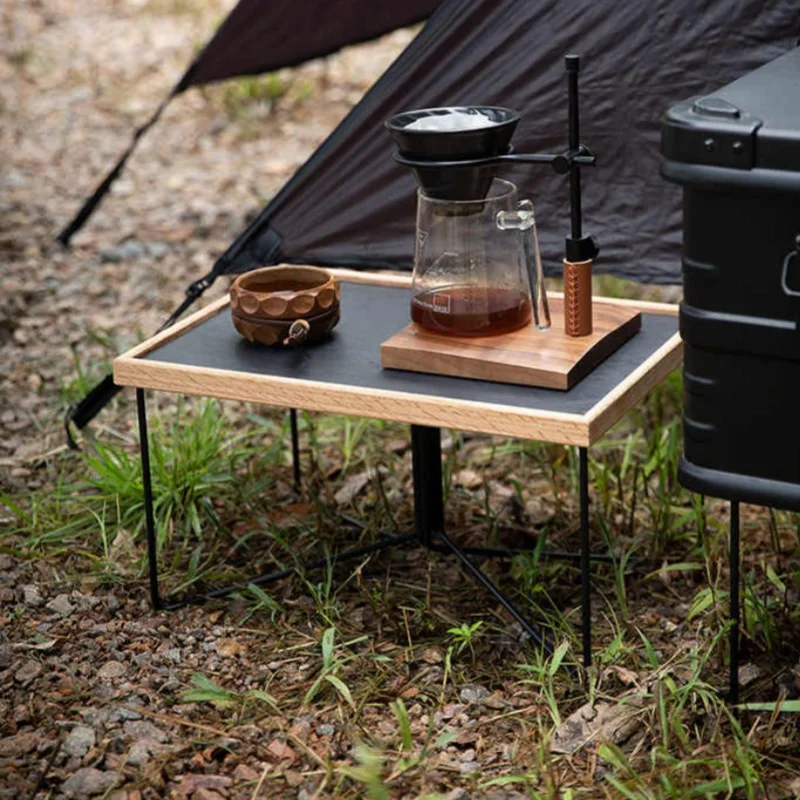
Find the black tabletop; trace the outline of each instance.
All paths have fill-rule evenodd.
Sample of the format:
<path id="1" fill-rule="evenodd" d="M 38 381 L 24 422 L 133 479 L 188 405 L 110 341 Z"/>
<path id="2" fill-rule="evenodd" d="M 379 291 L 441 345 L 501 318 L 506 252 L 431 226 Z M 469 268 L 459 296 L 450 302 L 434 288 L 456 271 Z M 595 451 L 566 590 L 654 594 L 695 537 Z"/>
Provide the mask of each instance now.
<path id="1" fill-rule="evenodd" d="M 584 414 L 601 400 L 679 330 L 677 316 L 643 313 L 642 330 L 568 392 L 386 369 L 380 365 L 380 344 L 409 322 L 409 293 L 407 289 L 343 283 L 342 288 L 342 319 L 330 339 L 317 345 L 293 349 L 269 348 L 248 343 L 235 331 L 227 308 L 184 334 L 143 356 L 144 360 L 360 387 L 574 414 Z"/>

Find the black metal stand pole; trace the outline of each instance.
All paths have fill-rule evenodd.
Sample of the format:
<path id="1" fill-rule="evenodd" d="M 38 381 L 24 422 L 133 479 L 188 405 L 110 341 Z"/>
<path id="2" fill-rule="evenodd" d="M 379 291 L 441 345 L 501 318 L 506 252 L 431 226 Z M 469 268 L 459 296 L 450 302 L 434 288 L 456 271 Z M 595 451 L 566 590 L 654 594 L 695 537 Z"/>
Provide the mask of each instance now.
<path id="1" fill-rule="evenodd" d="M 580 61 L 579 56 L 570 54 L 565 57 L 565 62 L 568 78 L 568 147 L 571 152 L 579 152 L 580 145 L 578 78 Z M 570 188 L 571 234 L 574 239 L 578 240 L 582 238 L 581 179 L 580 164 L 573 162 L 570 165 L 569 176 Z"/>
<path id="2" fill-rule="evenodd" d="M 292 448 L 293 484 L 296 493 L 299 493 L 301 488 L 301 474 L 300 453 L 297 414 L 297 410 L 293 408 L 289 411 L 290 419 L 291 438 Z"/>
<path id="3" fill-rule="evenodd" d="M 162 608 L 162 603 L 159 595 L 157 549 L 149 454 L 149 446 L 146 411 L 145 394 L 143 389 L 137 388 L 136 392 L 143 488 L 145 517 L 145 524 L 151 601 L 154 609 L 158 610 Z"/>
<path id="4" fill-rule="evenodd" d="M 587 669 L 592 662 L 591 632 L 592 634 L 591 617 L 590 574 L 589 507 L 588 449 L 584 447 L 579 447 L 579 485 L 580 507 L 580 543 L 581 565 L 581 596 L 583 657 L 584 665 Z"/>
<path id="5" fill-rule="evenodd" d="M 740 616 L 739 594 L 740 586 L 740 552 L 739 529 L 739 503 L 731 500 L 730 507 L 730 541 L 729 545 L 730 571 L 730 614 L 731 626 L 729 636 L 729 670 L 730 702 L 735 705 L 739 700 L 739 682 L 738 678 L 739 664 Z"/>
<path id="6" fill-rule="evenodd" d="M 443 491 L 441 460 L 441 440 L 440 429 L 423 426 L 411 425 L 415 529 L 421 544 L 428 548 L 432 547 L 434 535 L 439 534 L 444 530 Z"/>

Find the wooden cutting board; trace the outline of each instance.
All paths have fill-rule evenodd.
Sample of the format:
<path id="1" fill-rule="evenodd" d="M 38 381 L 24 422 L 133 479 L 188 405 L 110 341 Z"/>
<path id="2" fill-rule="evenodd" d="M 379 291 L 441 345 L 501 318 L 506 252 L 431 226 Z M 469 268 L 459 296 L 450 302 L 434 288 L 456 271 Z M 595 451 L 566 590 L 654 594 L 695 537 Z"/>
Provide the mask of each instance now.
<path id="1" fill-rule="evenodd" d="M 567 337 L 564 331 L 563 299 L 550 298 L 552 325 L 548 331 L 539 331 L 532 325 L 508 334 L 486 337 L 455 337 L 432 334 L 411 323 L 381 344 L 381 364 L 387 368 L 562 390 L 568 390 L 641 329 L 641 313 L 635 308 L 593 301 L 593 334 L 579 338 Z"/>

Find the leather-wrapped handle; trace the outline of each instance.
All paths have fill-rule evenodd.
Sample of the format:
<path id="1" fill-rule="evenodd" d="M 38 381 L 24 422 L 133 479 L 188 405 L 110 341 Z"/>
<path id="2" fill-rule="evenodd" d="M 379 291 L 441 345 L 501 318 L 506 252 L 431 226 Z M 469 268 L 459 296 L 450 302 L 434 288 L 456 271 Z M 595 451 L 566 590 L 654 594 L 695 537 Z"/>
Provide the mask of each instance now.
<path id="1" fill-rule="evenodd" d="M 564 260 L 564 309 L 565 331 L 568 336 L 579 337 L 590 335 L 593 329 L 592 310 L 592 260 L 575 263 Z"/>

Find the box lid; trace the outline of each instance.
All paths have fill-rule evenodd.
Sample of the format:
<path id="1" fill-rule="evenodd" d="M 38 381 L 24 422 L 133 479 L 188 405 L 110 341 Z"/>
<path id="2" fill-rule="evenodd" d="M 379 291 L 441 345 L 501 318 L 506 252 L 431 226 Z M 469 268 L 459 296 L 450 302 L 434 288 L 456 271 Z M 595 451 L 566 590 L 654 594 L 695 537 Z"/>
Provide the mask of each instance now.
<path id="1" fill-rule="evenodd" d="M 669 109 L 663 120 L 661 147 L 663 176 L 678 182 L 691 182 L 695 179 L 714 182 L 759 185 L 766 189 L 800 189 L 800 47 L 791 51 L 713 93 L 682 102 Z"/>

